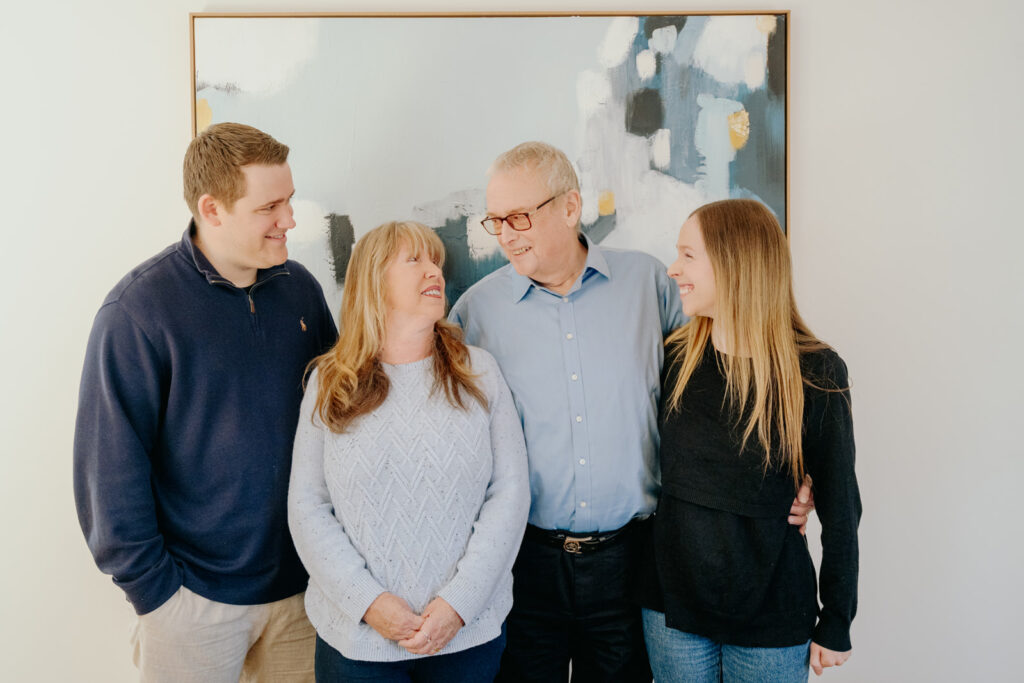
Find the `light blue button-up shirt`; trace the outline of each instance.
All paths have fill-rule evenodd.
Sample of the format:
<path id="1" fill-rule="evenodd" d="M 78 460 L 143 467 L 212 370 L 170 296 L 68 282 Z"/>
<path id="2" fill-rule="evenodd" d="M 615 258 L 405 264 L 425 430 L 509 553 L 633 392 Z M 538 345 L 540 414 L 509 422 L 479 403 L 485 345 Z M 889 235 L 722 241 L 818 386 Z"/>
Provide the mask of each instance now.
<path id="1" fill-rule="evenodd" d="M 660 474 L 657 453 L 660 380 L 664 336 L 684 322 L 677 288 L 657 259 L 641 252 L 600 248 L 587 240 L 588 252 L 584 272 L 566 295 L 559 295 L 539 285 L 507 265 L 477 282 L 453 305 L 449 318 L 463 328 L 467 343 L 484 348 L 494 355 L 512 392 L 526 435 L 532 498 L 529 523 L 542 528 L 584 532 L 613 530 L 655 510 Z"/>

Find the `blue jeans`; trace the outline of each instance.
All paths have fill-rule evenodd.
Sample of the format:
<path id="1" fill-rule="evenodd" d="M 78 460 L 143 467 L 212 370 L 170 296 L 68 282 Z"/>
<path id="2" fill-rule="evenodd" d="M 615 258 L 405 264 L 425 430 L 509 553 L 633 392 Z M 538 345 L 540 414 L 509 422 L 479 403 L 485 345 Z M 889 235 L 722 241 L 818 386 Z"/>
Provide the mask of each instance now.
<path id="1" fill-rule="evenodd" d="M 644 608 L 643 613 L 644 634 L 651 666 L 656 683 L 684 682 L 689 683 L 805 683 L 808 679 L 810 642 L 791 647 L 769 648 L 745 647 L 722 644 L 704 637 L 667 627 L 663 613 Z"/>
<path id="2" fill-rule="evenodd" d="M 412 681 L 427 683 L 490 683 L 496 675 L 506 640 L 505 625 L 499 637 L 469 649 L 445 655 L 421 656 L 414 659 L 392 662 L 376 662 L 348 659 L 343 655 L 317 636 L 315 655 L 315 676 L 317 683 L 333 683 L 347 681 L 372 681 L 382 683 L 408 683 Z"/>

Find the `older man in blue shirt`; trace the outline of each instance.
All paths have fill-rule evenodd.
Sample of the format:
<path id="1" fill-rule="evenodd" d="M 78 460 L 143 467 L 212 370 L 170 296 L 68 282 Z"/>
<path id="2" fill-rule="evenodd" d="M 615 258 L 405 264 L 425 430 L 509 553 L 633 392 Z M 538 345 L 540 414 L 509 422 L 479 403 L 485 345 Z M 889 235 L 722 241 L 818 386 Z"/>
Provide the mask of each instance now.
<path id="1" fill-rule="evenodd" d="M 453 307 L 449 318 L 463 327 L 467 342 L 485 348 L 495 356 L 510 387 L 523 422 L 529 461 L 532 501 L 529 523 L 514 569 L 514 606 L 508 619 L 507 644 L 498 681 L 566 681 L 571 660 L 574 681 L 649 681 L 651 677 L 643 642 L 639 609 L 629 599 L 630 585 L 640 553 L 643 522 L 655 510 L 659 484 L 657 420 L 664 335 L 684 322 L 677 288 L 659 261 L 641 252 L 601 248 L 580 233 L 581 199 L 577 177 L 565 153 L 545 143 L 526 142 L 503 154 L 493 164 L 486 193 L 487 217 L 482 224 L 498 240 L 510 263 L 472 286 Z"/>

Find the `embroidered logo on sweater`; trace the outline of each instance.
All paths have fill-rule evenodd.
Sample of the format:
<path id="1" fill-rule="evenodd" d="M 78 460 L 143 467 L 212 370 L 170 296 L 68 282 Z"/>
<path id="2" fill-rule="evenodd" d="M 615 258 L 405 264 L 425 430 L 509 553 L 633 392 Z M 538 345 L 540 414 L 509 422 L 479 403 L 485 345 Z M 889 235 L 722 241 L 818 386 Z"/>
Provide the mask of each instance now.
<path id="1" fill-rule="evenodd" d="M 304 317 L 300 317 L 300 322 L 299 320 L 301 330 L 304 332 L 308 331 L 307 330 L 307 326 L 304 321 Z"/>

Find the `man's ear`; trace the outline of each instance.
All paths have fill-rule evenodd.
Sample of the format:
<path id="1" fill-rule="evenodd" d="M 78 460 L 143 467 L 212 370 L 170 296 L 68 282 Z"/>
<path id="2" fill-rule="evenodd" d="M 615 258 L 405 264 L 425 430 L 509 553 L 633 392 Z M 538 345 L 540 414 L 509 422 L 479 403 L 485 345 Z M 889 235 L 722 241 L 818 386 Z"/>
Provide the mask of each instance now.
<path id="1" fill-rule="evenodd" d="M 566 200 L 565 207 L 567 223 L 575 227 L 580 220 L 582 208 L 582 201 L 579 191 L 575 190 L 571 190 L 566 193 Z"/>
<path id="2" fill-rule="evenodd" d="M 224 210 L 219 202 L 210 194 L 203 194 L 198 200 L 197 205 L 198 213 L 205 223 L 212 226 L 218 226 L 222 223 L 220 213 Z"/>

